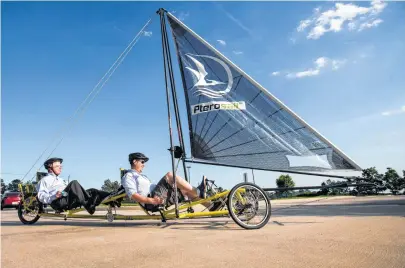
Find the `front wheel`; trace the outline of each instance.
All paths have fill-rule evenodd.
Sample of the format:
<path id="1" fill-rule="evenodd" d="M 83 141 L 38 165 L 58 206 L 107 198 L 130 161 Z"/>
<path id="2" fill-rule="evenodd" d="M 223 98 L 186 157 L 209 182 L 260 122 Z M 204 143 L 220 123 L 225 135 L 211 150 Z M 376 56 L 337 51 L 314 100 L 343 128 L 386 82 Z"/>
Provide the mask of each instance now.
<path id="1" fill-rule="evenodd" d="M 32 197 L 28 197 L 21 201 L 18 207 L 18 216 L 20 220 L 23 224 L 33 224 L 38 221 L 40 217 L 39 212 L 40 208 L 39 207 L 39 203 L 36 199 L 35 197 L 31 196 Z"/>
<path id="2" fill-rule="evenodd" d="M 240 183 L 232 188 L 228 196 L 228 209 L 229 213 L 232 218 L 237 224 L 243 228 L 248 229 L 259 229 L 266 225 L 270 219 L 271 215 L 271 205 L 270 200 L 265 191 L 258 186 L 252 183 Z"/>

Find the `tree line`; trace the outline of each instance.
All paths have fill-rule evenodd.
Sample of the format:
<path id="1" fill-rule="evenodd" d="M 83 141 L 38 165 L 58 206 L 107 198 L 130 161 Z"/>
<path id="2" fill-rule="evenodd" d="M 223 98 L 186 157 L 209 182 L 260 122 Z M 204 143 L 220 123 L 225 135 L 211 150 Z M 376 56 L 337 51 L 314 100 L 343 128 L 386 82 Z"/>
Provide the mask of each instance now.
<path id="1" fill-rule="evenodd" d="M 1 194 L 4 194 L 5 191 L 17 192 L 18 190 L 18 184 L 21 183 L 21 180 L 17 179 L 12 180 L 7 186 L 2 178 L 1 180 Z"/>
<path id="2" fill-rule="evenodd" d="M 321 183 L 321 186 L 333 186 L 342 185 L 342 187 L 336 188 L 328 188 L 326 187 L 316 192 L 307 191 L 303 190 L 299 190 L 297 196 L 306 196 L 329 195 L 351 194 L 352 195 L 375 195 L 383 193 L 387 191 L 394 195 L 401 193 L 401 191 L 405 189 L 405 170 L 402 171 L 402 178 L 397 171 L 392 168 L 388 167 L 385 173 L 380 174 L 375 167 L 370 167 L 362 170 L 362 176 L 357 178 L 350 178 L 346 180 L 333 180 L 329 179 Z M 278 188 L 291 187 L 295 187 L 295 183 L 290 175 L 281 175 L 276 180 L 276 184 Z M 374 184 L 371 186 L 354 186 L 350 191 L 349 187 L 343 187 L 346 183 L 353 184 L 359 184 L 363 183 Z M 280 197 L 283 196 L 291 195 L 292 191 L 280 191 L 276 195 Z"/>

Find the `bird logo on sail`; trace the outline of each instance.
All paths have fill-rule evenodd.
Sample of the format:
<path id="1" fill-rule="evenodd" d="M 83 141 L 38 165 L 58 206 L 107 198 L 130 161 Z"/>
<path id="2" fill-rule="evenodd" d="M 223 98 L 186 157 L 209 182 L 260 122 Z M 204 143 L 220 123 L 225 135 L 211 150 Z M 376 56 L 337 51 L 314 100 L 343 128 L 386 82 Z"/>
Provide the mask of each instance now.
<path id="1" fill-rule="evenodd" d="M 233 82 L 232 73 L 230 69 L 227 64 L 218 58 L 206 55 L 195 55 L 187 53 L 188 54 L 184 54 L 193 61 L 198 70 L 193 69 L 189 67 L 184 67 L 187 69 L 195 76 L 197 81 L 192 88 L 197 88 L 196 92 L 198 95 L 202 95 L 206 96 L 210 98 L 220 98 L 229 93 L 232 88 Z M 227 85 L 225 89 L 220 91 L 211 89 L 214 86 L 221 85 L 225 85 L 226 83 L 219 81 L 207 79 L 206 77 L 208 74 L 203 64 L 194 57 L 198 57 L 207 58 L 213 60 L 220 64 L 225 70 L 228 77 L 228 81 Z"/>

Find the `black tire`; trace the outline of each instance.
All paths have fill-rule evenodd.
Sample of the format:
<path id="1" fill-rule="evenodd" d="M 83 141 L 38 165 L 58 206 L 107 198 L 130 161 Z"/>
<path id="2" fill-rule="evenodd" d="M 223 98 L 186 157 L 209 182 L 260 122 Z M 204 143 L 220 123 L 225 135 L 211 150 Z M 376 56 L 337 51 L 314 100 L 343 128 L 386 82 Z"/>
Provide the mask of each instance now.
<path id="1" fill-rule="evenodd" d="M 237 185 L 233 187 L 228 195 L 227 203 L 229 214 L 235 222 L 237 224 L 241 227 L 247 229 L 259 229 L 266 225 L 270 219 L 271 215 L 271 204 L 270 200 L 265 191 L 258 186 L 252 183 L 244 183 L 237 184 Z M 255 224 L 248 224 L 242 221 L 232 208 L 232 201 L 235 194 L 240 188 L 248 188 L 252 189 L 256 191 L 260 194 L 263 199 L 265 206 L 265 215 L 263 219 L 259 223 Z M 252 208 L 252 205 L 255 213 L 252 217 L 247 217 L 247 221 L 248 221 L 255 217 L 259 207 L 259 203 L 256 199 L 251 201 L 250 208 Z M 248 204 L 244 206 L 248 206 Z"/>
<path id="2" fill-rule="evenodd" d="M 31 211 L 35 211 L 36 209 L 36 215 L 33 219 L 29 220 L 25 219 L 24 216 L 26 208 L 24 207 L 24 203 L 27 202 L 29 202 L 31 198 L 36 198 L 34 197 L 27 197 L 26 199 L 21 201 L 18 207 L 18 216 L 20 220 L 23 224 L 32 224 L 36 223 L 39 219 L 40 218 L 39 211 L 39 204 L 37 200 L 33 201 L 33 203 L 28 209 Z"/>

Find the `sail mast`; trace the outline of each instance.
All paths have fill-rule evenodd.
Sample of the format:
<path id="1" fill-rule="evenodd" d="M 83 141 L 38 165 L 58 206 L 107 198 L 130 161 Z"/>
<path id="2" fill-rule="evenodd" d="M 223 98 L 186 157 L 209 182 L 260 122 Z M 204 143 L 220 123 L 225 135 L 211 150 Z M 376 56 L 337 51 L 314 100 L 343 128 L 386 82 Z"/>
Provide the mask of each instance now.
<path id="1" fill-rule="evenodd" d="M 173 71 L 170 48 L 167 34 L 166 23 L 165 18 L 163 18 L 163 25 L 164 29 L 166 46 L 167 50 L 168 62 L 168 66 L 169 70 L 170 80 L 172 91 L 172 97 L 175 113 L 177 128 L 178 135 L 180 146 L 180 150 L 178 147 L 177 149 L 177 153 L 182 162 L 184 175 L 186 181 L 189 181 L 188 176 L 186 170 L 186 166 L 185 161 L 186 155 L 184 141 L 181 121 L 178 103 L 177 94 L 173 72 Z"/>
<path id="2" fill-rule="evenodd" d="M 176 217 L 179 217 L 178 205 L 177 188 L 176 178 L 175 159 L 174 152 L 175 154 L 173 143 L 173 138 L 171 122 L 171 118 L 169 90 L 168 85 L 167 79 L 168 74 L 170 77 L 170 81 L 173 91 L 173 87 L 171 77 L 171 73 L 170 75 L 171 70 L 168 66 L 168 62 L 171 59 L 168 57 L 167 37 L 165 26 L 165 22 L 164 15 L 165 10 L 161 8 L 157 12 L 160 16 L 161 29 L 162 45 L 163 55 L 165 80 L 166 96 L 168 115 L 169 136 L 170 138 L 170 149 L 169 149 L 171 156 L 172 163 L 173 185 L 175 196 L 175 205 Z"/>

